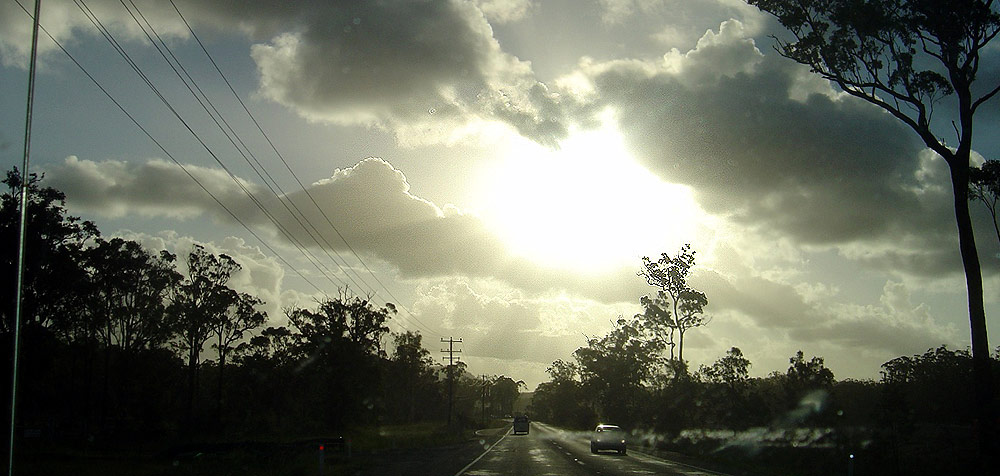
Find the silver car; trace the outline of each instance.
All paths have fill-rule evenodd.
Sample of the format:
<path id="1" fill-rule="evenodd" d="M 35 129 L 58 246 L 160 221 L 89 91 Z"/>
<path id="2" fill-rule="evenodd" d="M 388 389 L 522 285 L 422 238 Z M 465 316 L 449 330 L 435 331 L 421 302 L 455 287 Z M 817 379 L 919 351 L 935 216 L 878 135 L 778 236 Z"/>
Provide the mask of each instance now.
<path id="1" fill-rule="evenodd" d="M 599 424 L 595 429 L 590 439 L 591 452 L 595 454 L 602 450 L 615 450 L 622 455 L 626 454 L 626 433 L 617 425 Z"/>

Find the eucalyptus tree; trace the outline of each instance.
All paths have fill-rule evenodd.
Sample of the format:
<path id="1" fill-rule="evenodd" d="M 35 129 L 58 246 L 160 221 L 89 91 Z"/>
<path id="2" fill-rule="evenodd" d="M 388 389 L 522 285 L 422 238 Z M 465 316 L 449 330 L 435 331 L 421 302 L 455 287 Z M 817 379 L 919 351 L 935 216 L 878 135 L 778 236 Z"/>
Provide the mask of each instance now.
<path id="1" fill-rule="evenodd" d="M 202 350 L 212 334 L 212 325 L 219 320 L 238 299 L 238 293 L 228 287 L 228 283 L 233 274 L 242 268 L 233 258 L 223 254 L 217 256 L 209 252 L 202 245 L 195 245 L 187 257 L 188 276 L 179 284 L 177 292 L 170 306 L 170 310 L 174 328 L 174 347 L 187 362 L 188 386 L 187 414 L 189 423 L 193 423 L 195 400 L 199 386 L 198 377 Z"/>
<path id="2" fill-rule="evenodd" d="M 257 309 L 265 303 L 258 298 L 246 293 L 235 292 L 229 294 L 230 304 L 223 312 L 215 316 L 209 322 L 210 330 L 215 341 L 212 346 L 217 351 L 218 361 L 217 411 L 221 417 L 224 398 L 223 392 L 225 371 L 228 356 L 235 348 L 237 343 L 244 339 L 247 332 L 263 325 L 267 319 L 266 313 Z"/>
<path id="3" fill-rule="evenodd" d="M 648 387 L 656 376 L 662 362 L 661 354 L 664 349 L 664 342 L 656 337 L 651 329 L 638 319 L 627 320 L 619 318 L 609 333 L 600 338 L 588 338 L 587 346 L 578 348 L 573 354 L 584 390 L 592 393 L 602 412 L 601 416 L 628 425 L 639 413 L 639 408 Z"/>
<path id="4" fill-rule="evenodd" d="M 1000 7 L 992 0 L 746 0 L 752 5 L 775 16 L 791 35 L 791 39 L 776 39 L 776 50 L 780 55 L 810 67 L 813 72 L 837 85 L 844 92 L 881 108 L 914 131 L 924 144 L 944 159 L 949 168 L 960 251 L 966 279 L 973 358 L 975 365 L 975 394 L 981 423 L 977 426 L 982 454 L 995 453 L 991 443 L 995 417 L 981 267 L 969 207 L 969 183 L 975 114 L 1000 91 L 1000 78 L 986 74 L 987 84 L 977 84 L 987 54 L 992 40 L 1000 33 Z M 935 120 L 934 113 L 947 98 L 949 107 L 957 116 L 957 122 Z"/>
<path id="5" fill-rule="evenodd" d="M 43 175 L 31 174 L 26 177 L 15 167 L 8 171 L 2 181 L 8 188 L 0 197 L 0 317 L 0 334 L 13 332 L 18 253 L 19 249 L 21 198 L 20 189 L 25 179 L 28 188 L 27 218 L 30 224 L 23 244 L 25 252 L 25 265 L 22 295 L 22 313 L 25 325 L 52 327 L 67 337 L 82 332 L 92 334 L 93 329 L 79 320 L 84 317 L 79 311 L 82 286 L 86 281 L 83 259 L 87 244 L 100 234 L 94 223 L 69 215 L 65 208 L 65 194 L 55 188 L 42 186 Z"/>
<path id="6" fill-rule="evenodd" d="M 170 338 L 170 327 L 167 317 L 168 302 L 181 278 L 174 265 L 176 256 L 164 250 L 156 254 L 144 249 L 140 243 L 120 238 L 108 240 L 98 239 L 97 244 L 88 250 L 86 262 L 90 276 L 92 296 L 96 321 L 100 324 L 99 331 L 105 347 L 116 346 L 126 354 L 134 354 L 140 350 L 162 346 Z"/>
<path id="7" fill-rule="evenodd" d="M 292 326 L 298 331 L 297 348 L 303 359 L 299 369 L 303 376 L 314 380 L 318 384 L 308 396 L 322 413 L 317 425 L 341 425 L 351 420 L 374 415 L 380 384 L 379 367 L 386 354 L 382 346 L 382 338 L 390 331 L 386 323 L 396 311 L 391 303 L 379 308 L 369 297 L 351 296 L 346 290 L 342 290 L 340 296 L 319 302 L 315 310 L 303 308 L 289 308 L 284 311 Z"/>
<path id="8" fill-rule="evenodd" d="M 995 232 L 1000 243 L 1000 225 L 998 225 L 997 214 L 998 199 L 1000 199 L 1000 161 L 996 160 L 987 160 L 979 167 L 974 167 L 970 169 L 970 199 L 978 201 L 984 204 L 991 216 Z"/>
<path id="9" fill-rule="evenodd" d="M 709 321 L 704 314 L 704 308 L 708 303 L 707 296 L 702 292 L 692 289 L 687 282 L 688 276 L 695 262 L 695 251 L 691 250 L 691 244 L 685 244 L 675 257 L 663 252 L 658 260 L 654 261 L 647 257 L 642 257 L 643 267 L 637 274 L 646 279 L 647 283 L 659 289 L 654 297 L 644 296 L 639 300 L 645 310 L 641 316 L 647 323 L 665 342 L 670 351 L 670 360 L 675 361 L 675 347 L 677 360 L 681 362 L 680 368 L 683 368 L 683 343 L 686 332 L 690 329 L 706 325 Z"/>

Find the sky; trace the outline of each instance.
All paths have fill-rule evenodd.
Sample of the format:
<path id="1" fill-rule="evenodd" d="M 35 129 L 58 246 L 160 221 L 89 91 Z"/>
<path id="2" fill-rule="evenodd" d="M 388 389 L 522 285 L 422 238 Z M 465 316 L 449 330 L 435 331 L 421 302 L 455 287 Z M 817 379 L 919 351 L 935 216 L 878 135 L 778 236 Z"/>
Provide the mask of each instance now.
<path id="1" fill-rule="evenodd" d="M 753 376 L 784 370 L 795 351 L 823 357 L 838 378 L 877 378 L 882 362 L 937 346 L 969 346 L 967 305 L 947 168 L 914 134 L 880 109 L 853 98 L 774 51 L 772 35 L 785 34 L 775 20 L 740 0 L 189 1 L 165 1 L 45 0 L 40 23 L 85 70 L 86 74 L 43 32 L 40 41 L 33 116 L 31 172 L 44 173 L 44 183 L 66 192 L 69 212 L 95 222 L 105 236 L 119 236 L 183 254 L 195 243 L 234 257 L 243 267 L 232 285 L 265 300 L 271 326 L 287 324 L 281 309 L 310 306 L 343 288 L 401 308 L 390 328 L 421 332 L 426 348 L 440 358 L 440 339 L 461 338 L 461 357 L 473 374 L 503 374 L 526 382 L 529 389 L 547 379 L 546 367 L 611 329 L 615 320 L 640 313 L 639 299 L 656 291 L 637 275 L 644 256 L 674 255 L 687 242 L 697 254 L 689 284 L 707 295 L 709 324 L 686 334 L 685 355 L 693 368 L 711 363 L 735 345 L 751 360 Z M 22 162 L 31 19 L 14 0 L 0 2 L 0 163 L 6 171 Z M 995 330 L 1000 300 L 1000 248 L 984 206 L 972 204 L 984 274 L 988 325 Z M 996 99 L 978 113 L 974 160 L 998 157 Z M 997 84 L 1000 52 L 992 45 L 985 54 L 979 84 Z M 943 138 L 951 134 L 949 106 L 943 102 L 935 115 Z M 99 24 L 144 75 L 137 74 L 95 25 Z"/>

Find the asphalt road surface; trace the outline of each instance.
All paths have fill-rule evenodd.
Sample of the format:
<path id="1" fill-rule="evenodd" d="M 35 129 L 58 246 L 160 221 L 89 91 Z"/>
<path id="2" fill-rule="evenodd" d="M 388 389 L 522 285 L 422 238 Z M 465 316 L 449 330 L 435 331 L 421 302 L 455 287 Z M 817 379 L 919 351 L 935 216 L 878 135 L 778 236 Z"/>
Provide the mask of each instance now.
<path id="1" fill-rule="evenodd" d="M 660 475 L 719 476 L 723 474 L 662 459 L 636 451 L 634 447 L 629 447 L 627 455 L 619 455 L 613 451 L 591 454 L 588 434 L 564 432 L 546 425 L 533 422 L 528 435 L 515 435 L 508 433 L 490 449 L 455 476 L 491 476 L 495 475 L 528 476 L 558 475 L 567 476 L 598 475 L 616 476 L 623 475 Z"/>

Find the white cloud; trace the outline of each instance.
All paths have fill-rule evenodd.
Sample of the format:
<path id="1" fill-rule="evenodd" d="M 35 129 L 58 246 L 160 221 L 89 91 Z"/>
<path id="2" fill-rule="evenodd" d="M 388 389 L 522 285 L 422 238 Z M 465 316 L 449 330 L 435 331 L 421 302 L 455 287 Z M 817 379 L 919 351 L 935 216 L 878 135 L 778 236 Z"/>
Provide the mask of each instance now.
<path id="1" fill-rule="evenodd" d="M 578 347 L 585 344 L 585 335 L 604 335 L 618 315 L 632 315 L 639 310 L 637 304 L 604 304 L 588 299 L 557 292 L 553 293 L 529 294 L 500 281 L 489 279 L 453 278 L 425 280 L 416 289 L 416 298 L 411 310 L 417 318 L 424 322 L 441 322 L 441 333 L 464 339 L 464 356 L 494 359 L 523 361 L 546 365 L 557 359 L 565 359 Z"/>
<path id="2" fill-rule="evenodd" d="M 78 35 L 98 35 L 97 29 L 74 2 L 67 0 L 48 0 L 41 3 L 40 21 L 46 32 L 39 32 L 38 52 L 43 63 L 47 54 L 58 51 L 56 45 L 47 39 L 47 33 L 66 46 L 71 46 Z M 27 67 L 30 53 L 33 21 L 30 15 L 15 2 L 0 3 L 0 65 Z M 126 42 L 147 40 L 140 27 L 120 2 L 111 0 L 95 0 L 86 3 L 87 7 L 116 38 Z M 165 2 L 137 0 L 137 4 L 146 18 L 154 25 L 158 34 L 165 39 L 187 38 L 188 31 L 169 4 Z M 20 5 L 33 12 L 34 0 L 19 0 Z"/>
<path id="3" fill-rule="evenodd" d="M 536 4 L 536 0 L 476 0 L 476 3 L 490 22 L 501 23 L 506 23 L 515 22 L 524 18 Z"/>
<path id="4" fill-rule="evenodd" d="M 929 348 L 944 344 L 959 345 L 965 340 L 961 332 L 953 327 L 939 324 L 930 314 L 928 307 L 924 304 L 913 304 L 908 288 L 902 282 L 886 281 L 879 305 L 831 304 L 831 308 L 836 317 L 813 326 L 796 329 L 790 334 L 792 338 L 803 342 L 818 341 L 850 349 L 874 351 L 880 350 L 888 357 L 922 352 Z"/>
<path id="5" fill-rule="evenodd" d="M 493 36 L 492 28 L 475 3 L 455 1 L 414 4 L 407 2 L 358 2 L 336 8 L 322 8 L 300 21 L 296 28 L 275 36 L 267 43 L 254 45 L 251 52 L 261 74 L 261 95 L 290 107 L 311 120 L 344 125 L 358 124 L 382 127 L 393 132 L 402 144 L 448 141 L 454 130 L 481 121 L 501 121 L 525 136 L 549 145 L 565 134 L 559 97 L 533 78 L 530 64 L 503 52 Z M 489 3 L 490 11 L 499 12 L 497 4 Z"/>

